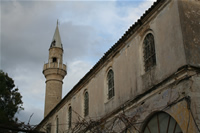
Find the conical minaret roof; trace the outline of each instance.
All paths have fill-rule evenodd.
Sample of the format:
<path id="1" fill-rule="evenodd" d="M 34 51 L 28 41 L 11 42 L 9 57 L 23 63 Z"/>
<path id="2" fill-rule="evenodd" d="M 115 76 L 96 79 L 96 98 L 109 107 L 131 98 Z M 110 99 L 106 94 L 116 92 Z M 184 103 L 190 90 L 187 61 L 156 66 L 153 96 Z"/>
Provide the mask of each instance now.
<path id="1" fill-rule="evenodd" d="M 58 21 L 57 20 L 57 24 L 55 32 L 51 43 L 50 48 L 55 47 L 63 48 L 62 45 L 62 44 L 59 31 L 58 25 Z"/>

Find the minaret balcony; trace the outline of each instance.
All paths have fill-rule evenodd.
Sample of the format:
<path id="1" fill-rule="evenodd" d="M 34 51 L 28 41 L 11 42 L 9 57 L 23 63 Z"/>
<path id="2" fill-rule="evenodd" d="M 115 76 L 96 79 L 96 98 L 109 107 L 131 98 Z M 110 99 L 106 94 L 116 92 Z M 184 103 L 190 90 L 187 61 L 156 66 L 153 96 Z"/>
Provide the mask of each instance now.
<path id="1" fill-rule="evenodd" d="M 67 67 L 65 64 L 54 62 L 50 62 L 52 63 L 48 63 L 44 64 L 43 70 L 49 69 L 50 68 L 54 68 L 61 69 L 65 71 L 66 71 Z"/>

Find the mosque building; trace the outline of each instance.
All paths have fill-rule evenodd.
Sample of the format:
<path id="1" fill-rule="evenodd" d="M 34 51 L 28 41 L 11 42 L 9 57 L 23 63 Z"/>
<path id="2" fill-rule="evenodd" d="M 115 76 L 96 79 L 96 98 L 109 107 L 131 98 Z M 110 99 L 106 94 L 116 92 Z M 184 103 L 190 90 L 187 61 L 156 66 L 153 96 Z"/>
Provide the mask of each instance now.
<path id="1" fill-rule="evenodd" d="M 125 33 L 102 57 L 84 77 L 62 98 L 62 86 L 64 77 L 67 75 L 67 67 L 63 62 L 64 55 L 63 50 L 64 44 L 62 44 L 57 24 L 49 51 L 48 63 L 44 64 L 43 73 L 46 79 L 46 86 L 45 103 L 44 118 L 36 128 L 39 131 L 47 133 L 200 133 L 200 0 L 157 0 Z"/>

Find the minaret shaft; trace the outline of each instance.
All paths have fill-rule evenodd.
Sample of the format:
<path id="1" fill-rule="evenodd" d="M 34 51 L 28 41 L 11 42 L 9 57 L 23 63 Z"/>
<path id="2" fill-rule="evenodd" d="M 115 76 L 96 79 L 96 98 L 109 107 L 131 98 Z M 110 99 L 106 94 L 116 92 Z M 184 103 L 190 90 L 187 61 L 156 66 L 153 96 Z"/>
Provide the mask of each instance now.
<path id="1" fill-rule="evenodd" d="M 45 102 L 45 106 L 44 117 L 46 117 L 53 108 L 61 101 L 62 97 L 62 87 L 63 81 L 62 81 L 67 73 L 65 64 L 63 64 L 63 50 L 62 46 L 59 32 L 58 27 L 58 25 L 57 25 L 55 33 L 49 50 L 49 56 L 48 63 L 44 64 L 43 73 L 46 79 L 46 83 Z"/>

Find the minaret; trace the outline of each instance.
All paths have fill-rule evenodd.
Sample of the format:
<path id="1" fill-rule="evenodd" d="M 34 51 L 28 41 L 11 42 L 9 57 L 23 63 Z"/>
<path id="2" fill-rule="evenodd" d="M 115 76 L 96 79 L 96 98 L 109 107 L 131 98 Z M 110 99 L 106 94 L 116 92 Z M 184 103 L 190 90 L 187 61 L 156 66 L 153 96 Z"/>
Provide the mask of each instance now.
<path id="1" fill-rule="evenodd" d="M 45 102 L 45 106 L 44 117 L 46 117 L 51 110 L 61 101 L 62 97 L 62 87 L 63 81 L 62 81 L 67 73 L 65 64 L 63 64 L 63 49 L 59 32 L 58 25 L 58 20 L 55 32 L 49 49 L 49 56 L 48 63 L 44 64 L 43 73 L 46 79 L 46 85 Z"/>

